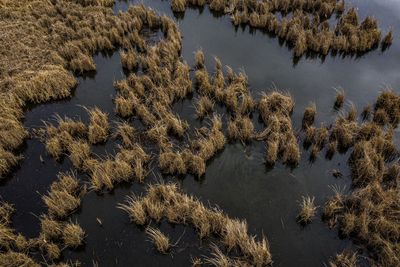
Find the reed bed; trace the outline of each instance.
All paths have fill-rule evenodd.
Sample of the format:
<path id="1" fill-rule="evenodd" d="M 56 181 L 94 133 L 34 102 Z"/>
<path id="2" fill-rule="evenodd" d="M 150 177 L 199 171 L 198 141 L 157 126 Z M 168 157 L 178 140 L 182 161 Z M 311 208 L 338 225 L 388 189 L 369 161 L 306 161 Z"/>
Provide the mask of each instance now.
<path id="1" fill-rule="evenodd" d="M 345 54 L 365 53 L 377 47 L 381 44 L 383 48 L 389 47 L 393 39 L 392 29 L 382 38 L 381 30 L 376 19 L 370 16 L 365 17 L 361 22 L 357 11 L 353 6 L 345 10 L 345 6 L 344 1 L 276 1 L 227 1 L 223 0 L 201 1 L 196 1 L 189 1 L 190 4 L 202 7 L 208 5 L 209 9 L 213 12 L 231 15 L 232 24 L 236 27 L 243 25 L 249 25 L 250 27 L 266 31 L 277 36 L 288 44 L 288 46 L 293 48 L 293 53 L 295 57 L 300 57 L 305 54 L 314 53 L 322 57 L 326 56 L 329 52 Z M 177 1 L 173 0 L 171 4 L 172 9 L 181 12 L 185 9 L 184 1 Z M 331 27 L 328 20 L 336 13 L 336 25 Z M 310 15 L 314 18 L 310 20 Z M 201 64 L 197 67 L 202 67 Z M 195 62 L 201 62 L 201 60 Z"/>
<path id="2" fill-rule="evenodd" d="M 304 130 L 311 126 L 314 123 L 316 114 L 317 112 L 315 103 L 310 103 L 309 106 L 308 106 L 305 108 L 303 117 L 302 122 L 302 129 Z"/>
<path id="3" fill-rule="evenodd" d="M 221 245 L 223 245 L 228 249 L 237 249 L 239 260 L 247 264 L 254 266 L 265 266 L 270 265 L 272 261 L 267 240 L 264 237 L 258 242 L 255 237 L 248 234 L 247 226 L 246 222 L 230 218 L 223 214 L 219 209 L 206 207 L 198 200 L 181 192 L 176 184 L 155 184 L 148 187 L 146 195 L 142 197 L 135 196 L 127 198 L 127 204 L 120 204 L 119 207 L 126 211 L 134 222 L 139 222 L 140 226 L 152 219 L 158 222 L 164 217 L 171 223 L 188 224 L 192 225 L 196 230 L 201 238 L 209 237 L 214 234 L 220 239 Z M 160 231 L 154 230 L 150 233 L 160 252 L 164 253 L 168 251 L 168 240 Z"/>
<path id="4" fill-rule="evenodd" d="M 399 253 L 397 245 L 399 241 L 399 224 L 393 215 L 399 213 L 398 178 L 400 174 L 400 169 L 394 160 L 398 158 L 398 153 L 393 140 L 393 129 L 398 124 L 396 112 L 399 101 L 398 95 L 392 91 L 384 90 L 378 97 L 376 102 L 372 120 L 364 120 L 361 124 L 340 116 L 332 127 L 330 139 L 340 147 L 352 148 L 348 163 L 351 173 L 353 191 L 346 194 L 335 188 L 334 195 L 325 204 L 323 217 L 327 220 L 330 227 L 338 227 L 340 234 L 355 240 L 364 246 L 369 255 L 372 264 L 383 266 L 395 266 L 400 264 Z M 340 254 L 333 259 L 331 266 L 340 266 L 345 263 L 349 266 L 355 266 L 357 257 L 353 254 Z M 387 118 L 384 123 L 375 116 L 383 116 Z"/>

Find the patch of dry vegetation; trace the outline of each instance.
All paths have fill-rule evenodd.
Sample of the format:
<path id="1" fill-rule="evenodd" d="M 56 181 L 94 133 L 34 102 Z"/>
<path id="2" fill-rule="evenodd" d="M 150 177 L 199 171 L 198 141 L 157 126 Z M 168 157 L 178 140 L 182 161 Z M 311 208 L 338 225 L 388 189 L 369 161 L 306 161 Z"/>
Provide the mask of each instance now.
<path id="1" fill-rule="evenodd" d="M 132 220 L 140 225 L 147 223 L 152 219 L 158 222 L 164 217 L 171 223 L 178 224 L 190 224 L 195 228 L 201 238 L 209 237 L 215 234 L 220 240 L 222 245 L 226 247 L 228 251 L 237 250 L 237 259 L 248 265 L 255 266 L 269 266 L 272 262 L 268 242 L 264 237 L 258 242 L 255 236 L 248 235 L 247 222 L 229 218 L 218 209 L 205 207 L 199 200 L 180 192 L 176 184 L 157 184 L 148 186 L 147 193 L 144 197 L 131 197 L 127 199 L 127 203 L 119 206 L 128 213 Z M 167 252 L 170 246 L 168 238 L 158 230 L 152 228 L 150 234 L 158 250 L 163 253 Z M 210 263 L 223 254 L 217 252 L 213 258 L 208 260 Z M 234 261 L 232 256 L 225 256 L 226 262 Z"/>
<path id="2" fill-rule="evenodd" d="M 400 170 L 397 162 L 393 162 L 399 155 L 393 139 L 393 130 L 398 124 L 397 112 L 400 102 L 399 96 L 392 91 L 383 91 L 379 96 L 376 102 L 372 121 L 365 121 L 361 124 L 347 118 L 339 117 L 333 126 L 330 138 L 336 142 L 339 147 L 353 148 L 348 161 L 351 172 L 353 191 L 346 195 L 342 192 L 336 189 L 334 196 L 327 201 L 324 208 L 324 217 L 331 227 L 337 226 L 342 235 L 353 239 L 364 246 L 369 254 L 371 263 L 380 266 L 396 266 L 400 264 L 398 244 L 400 240 L 400 226 L 397 216 L 400 212 L 399 200 Z M 353 254 L 339 254 L 333 261 L 330 266 L 355 266 L 357 257 Z M 387 118 L 384 123 L 375 116 L 383 116 Z"/>
<path id="3" fill-rule="evenodd" d="M 298 164 L 300 159 L 300 151 L 298 146 L 297 139 L 294 134 L 290 117 L 294 107 L 294 102 L 291 96 L 277 91 L 274 91 L 268 94 L 263 93 L 258 104 L 258 108 L 261 117 L 266 127 L 262 132 L 257 134 L 257 139 L 266 141 L 266 165 L 273 165 L 280 157 L 284 163 L 293 166 Z"/>
<path id="4" fill-rule="evenodd" d="M 297 217 L 297 221 L 301 224 L 305 225 L 311 223 L 312 220 L 315 216 L 317 207 L 315 206 L 314 202 L 315 198 L 314 197 L 306 196 L 302 196 L 302 201 L 299 203 L 300 209 L 299 213 Z"/>
<path id="5" fill-rule="evenodd" d="M 381 30 L 376 19 L 370 16 L 365 17 L 361 22 L 356 8 L 350 7 L 346 12 L 344 1 L 237 1 L 215 0 L 210 1 L 198 0 L 189 1 L 190 4 L 203 7 L 207 4 L 211 11 L 224 14 L 230 14 L 232 22 L 234 26 L 245 25 L 265 31 L 277 36 L 282 40 L 286 41 L 289 47 L 293 48 L 293 53 L 295 57 L 300 57 L 305 54 L 312 53 L 318 54 L 322 57 L 327 55 L 330 51 L 343 54 L 364 53 L 376 48 L 381 43 L 383 47 L 387 47 L 392 43 L 393 35 L 391 29 L 384 38 L 381 38 Z M 171 1 L 172 9 L 182 12 L 184 11 L 184 1 Z M 330 26 L 329 19 L 336 13 L 336 25 Z"/>

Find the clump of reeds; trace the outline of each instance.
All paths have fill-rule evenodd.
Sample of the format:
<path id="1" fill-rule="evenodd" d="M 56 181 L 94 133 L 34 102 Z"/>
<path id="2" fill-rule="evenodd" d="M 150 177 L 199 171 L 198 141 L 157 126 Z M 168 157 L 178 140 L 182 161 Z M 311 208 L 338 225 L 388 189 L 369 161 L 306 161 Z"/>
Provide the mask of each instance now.
<path id="1" fill-rule="evenodd" d="M 83 169 L 86 161 L 90 158 L 91 154 L 90 150 L 90 146 L 86 141 L 78 140 L 77 141 L 73 141 L 69 144 L 67 148 L 69 152 L 69 157 L 73 165 L 78 169 Z"/>
<path id="2" fill-rule="evenodd" d="M 146 196 L 140 198 L 136 197 L 127 199 L 127 204 L 119 205 L 122 209 L 128 212 L 132 219 L 140 224 L 145 223 L 148 217 L 158 222 L 164 217 L 171 223 L 191 224 L 196 230 L 201 238 L 213 235 L 220 238 L 222 243 L 227 247 L 228 251 L 232 250 L 236 251 L 235 255 L 239 262 L 252 266 L 266 266 L 272 263 L 268 242 L 264 237 L 258 242 L 254 236 L 249 235 L 246 222 L 229 218 L 216 208 L 212 209 L 205 206 L 198 200 L 179 191 L 177 184 L 156 184 L 148 186 Z M 151 228 L 151 232 L 148 233 L 158 250 L 163 253 L 168 252 L 171 246 L 168 238 L 155 229 Z"/>
<path id="3" fill-rule="evenodd" d="M 337 254 L 331 259 L 329 263 L 329 267 L 354 267 L 358 266 L 357 263 L 357 253 L 355 252 L 348 251 L 344 251 L 342 252 Z"/>
<path id="4" fill-rule="evenodd" d="M 199 69 L 203 69 L 205 66 L 205 58 L 204 54 L 202 50 L 197 50 L 195 54 L 195 66 Z"/>
<path id="5" fill-rule="evenodd" d="M 57 181 L 53 182 L 47 195 L 43 196 L 42 198 L 48 209 L 50 215 L 60 219 L 64 218 L 79 207 L 80 203 L 80 198 L 78 197 L 79 191 L 79 187 L 78 182 L 76 178 L 73 173 L 61 173 L 58 177 Z"/>
<path id="6" fill-rule="evenodd" d="M 335 109 L 339 109 L 343 106 L 345 98 L 345 95 L 343 90 L 336 90 L 336 96 L 334 106 Z"/>
<path id="7" fill-rule="evenodd" d="M 177 174 L 179 175 L 186 174 L 186 167 L 185 162 L 180 152 L 161 152 L 159 158 L 159 164 L 160 168 L 164 173 L 171 174 Z"/>
<path id="8" fill-rule="evenodd" d="M 381 115 L 383 116 L 387 115 L 386 116 L 388 117 L 388 121 L 392 126 L 397 127 L 397 126 L 400 121 L 400 96 L 391 90 L 385 90 L 379 95 L 377 100 L 375 104 L 375 108 L 374 121 L 378 114 L 377 114 L 379 111 L 383 113 L 383 112 L 386 113 Z M 383 120 L 379 120 L 377 121 L 381 121 Z"/>
<path id="9" fill-rule="evenodd" d="M 254 130 L 254 126 L 250 118 L 246 116 L 236 116 L 234 119 L 229 121 L 228 124 L 227 131 L 228 129 L 228 138 L 232 140 L 240 139 L 243 142 L 248 142 L 253 136 Z"/>
<path id="10" fill-rule="evenodd" d="M 200 119 L 202 119 L 208 114 L 212 113 L 214 106 L 214 101 L 207 96 L 205 95 L 199 98 L 195 107 L 197 117 Z"/>
<path id="11" fill-rule="evenodd" d="M 369 105 L 366 105 L 363 109 L 362 113 L 361 114 L 362 120 L 364 121 L 369 119 L 371 115 L 372 109 L 373 108 Z"/>
<path id="12" fill-rule="evenodd" d="M 131 71 L 135 70 L 138 66 L 139 63 L 137 58 L 136 53 L 134 50 L 131 50 L 127 51 L 122 51 L 120 54 L 122 67 L 130 71 Z"/>
<path id="13" fill-rule="evenodd" d="M 124 147 L 129 148 L 133 147 L 135 144 L 137 134 L 137 130 L 128 123 L 126 122 L 121 122 L 123 123 L 118 123 L 117 128 L 115 132 L 114 137 L 120 138 Z"/>
<path id="14" fill-rule="evenodd" d="M 149 226 L 146 230 L 147 235 L 148 235 L 158 251 L 164 254 L 168 253 L 171 247 L 171 244 L 168 237 L 159 230 Z"/>
<path id="15" fill-rule="evenodd" d="M 84 230 L 76 223 L 74 223 L 70 222 L 64 225 L 62 237 L 64 243 L 66 247 L 76 248 L 82 245 L 85 234 Z"/>
<path id="16" fill-rule="evenodd" d="M 301 224 L 309 224 L 315 216 L 317 207 L 315 206 L 314 202 L 315 198 L 314 197 L 306 196 L 302 196 L 302 200 L 299 205 L 300 205 L 300 211 L 297 217 L 297 221 Z"/>
<path id="17" fill-rule="evenodd" d="M 186 0 L 172 0 L 171 3 L 171 7 L 174 12 L 184 12 L 186 8 Z"/>
<path id="18" fill-rule="evenodd" d="M 302 127 L 303 129 L 307 129 L 309 127 L 314 123 L 316 112 L 316 107 L 315 103 L 311 103 L 309 106 L 308 105 L 304 111 L 304 113 L 302 121 Z"/>
<path id="19" fill-rule="evenodd" d="M 386 49 L 388 47 L 392 44 L 393 40 L 393 32 L 391 29 L 385 36 L 382 40 L 381 44 L 382 46 L 382 48 Z"/>
<path id="20" fill-rule="evenodd" d="M 19 252 L 9 251 L 5 252 L 0 254 L 0 265 L 2 266 L 15 267 L 26 266 L 35 267 L 39 267 L 40 265 L 34 262 L 34 260 L 30 258 L 27 254 Z"/>
<path id="21" fill-rule="evenodd" d="M 88 132 L 88 137 L 91 144 L 95 144 L 101 142 L 105 142 L 107 139 L 109 131 L 109 128 L 108 115 L 96 107 L 95 108 L 88 110 L 88 111 L 90 118 L 90 122 Z"/>
<path id="22" fill-rule="evenodd" d="M 0 145 L 0 177 L 3 177 L 11 171 L 13 167 L 17 165 L 18 163 L 22 158 L 22 156 L 20 156 L 16 155 L 11 152 L 4 149 Z"/>

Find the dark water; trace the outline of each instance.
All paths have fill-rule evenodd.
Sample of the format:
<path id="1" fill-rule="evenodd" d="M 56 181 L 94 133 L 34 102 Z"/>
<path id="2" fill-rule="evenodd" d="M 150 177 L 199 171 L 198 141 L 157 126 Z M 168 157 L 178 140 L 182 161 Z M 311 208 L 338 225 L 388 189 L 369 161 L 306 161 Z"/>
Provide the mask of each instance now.
<path id="1" fill-rule="evenodd" d="M 204 179 L 197 180 L 190 176 L 180 180 L 184 191 L 221 208 L 230 216 L 248 220 L 250 234 L 265 234 L 269 240 L 275 266 L 323 266 L 331 256 L 345 248 L 357 249 L 349 240 L 339 240 L 336 230 L 331 230 L 320 220 L 321 208 L 312 224 L 304 228 L 294 222 L 302 194 L 315 196 L 317 205 L 321 206 L 332 193 L 329 186 L 335 184 L 349 188 L 349 171 L 346 165 L 347 155 L 335 155 L 331 161 L 324 160 L 324 150 L 312 165 L 308 160 L 308 153 L 302 150 L 302 161 L 298 168 L 291 170 L 277 163 L 273 170 L 267 170 L 263 164 L 264 148 L 262 143 L 254 142 L 247 147 L 237 144 L 230 144 L 209 163 Z M 381 89 L 390 86 L 397 92 L 400 81 L 399 68 L 399 39 L 396 34 L 394 45 L 387 51 L 376 50 L 358 58 L 327 57 L 323 60 L 302 58 L 296 65 L 293 61 L 292 53 L 276 39 L 248 28 L 235 30 L 227 16 L 216 18 L 205 8 L 202 13 L 198 10 L 187 10 L 183 19 L 177 20 L 183 36 L 183 57 L 189 64 L 193 64 L 193 52 L 199 48 L 203 49 L 209 71 L 213 69 L 213 56 L 217 54 L 224 64 L 229 65 L 237 71 L 243 69 L 248 76 L 252 92 L 254 96 L 275 86 L 292 94 L 297 103 L 292 118 L 295 128 L 299 129 L 303 109 L 311 100 L 317 104 L 317 122 L 331 123 L 337 114 L 332 109 L 336 86 L 345 89 L 347 99 L 353 102 L 361 110 L 364 105 L 374 102 Z M 208 240 L 199 241 L 191 227 L 172 226 L 163 221 L 160 226 L 162 231 L 168 233 L 173 242 L 179 240 L 170 256 L 156 253 L 143 230 L 130 223 L 127 215 L 115 207 L 132 191 L 138 193 L 144 192 L 144 185 L 119 185 L 113 192 L 101 195 L 91 192 L 84 197 L 81 209 L 73 216 L 87 233 L 86 246 L 80 251 L 64 251 L 65 260 L 80 260 L 84 266 L 91 266 L 95 261 L 101 266 L 189 266 L 191 257 L 207 254 Z M 41 198 L 59 171 L 69 170 L 71 165 L 68 159 L 58 164 L 46 154 L 44 145 L 35 139 L 27 140 L 22 166 L 12 176 L 0 185 L 0 194 L 4 200 L 14 204 L 17 210 L 13 223 L 17 230 L 30 237 L 36 236 L 39 230 L 38 215 L 45 212 Z M 71 99 L 34 107 L 25 116 L 25 126 L 29 128 L 41 126 L 43 120 L 52 120 L 55 113 L 88 121 L 87 114 L 81 105 L 90 107 L 97 106 L 109 113 L 111 120 L 118 120 L 114 113 L 112 99 L 115 94 L 112 82 L 124 77 L 121 67 L 118 52 L 111 56 L 99 55 L 95 57 L 98 72 L 91 77 L 79 78 L 79 85 Z M 395 30 L 400 28 L 400 3 L 394 0 L 378 1 L 353 0 L 349 4 L 358 6 L 361 17 L 372 14 L 379 20 L 383 29 L 393 26 Z M 200 125 L 195 121 L 190 101 L 175 104 L 174 110 L 193 125 Z M 173 16 L 167 1 L 147 0 L 143 2 L 161 13 Z M 93 151 L 98 154 L 112 154 L 116 144 L 110 141 L 106 144 L 94 147 Z M 335 179 L 331 174 L 332 168 L 343 171 L 344 179 Z M 124 2 L 117 2 L 115 10 L 125 10 L 128 4 Z M 150 175 L 146 182 L 163 179 L 158 176 Z M 103 221 L 103 228 L 97 224 L 96 217 Z M 45 159 L 44 165 L 39 160 L 40 154 Z"/>

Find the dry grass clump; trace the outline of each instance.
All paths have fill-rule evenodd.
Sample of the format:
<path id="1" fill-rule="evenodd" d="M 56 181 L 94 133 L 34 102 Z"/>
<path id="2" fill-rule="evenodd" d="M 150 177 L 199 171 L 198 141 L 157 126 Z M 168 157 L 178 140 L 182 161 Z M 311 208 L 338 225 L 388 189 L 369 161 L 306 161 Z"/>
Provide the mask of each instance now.
<path id="1" fill-rule="evenodd" d="M 335 141 L 337 141 L 338 147 L 341 151 L 345 151 L 349 148 L 354 145 L 355 139 L 356 136 L 359 129 L 359 125 L 355 122 L 349 121 L 340 117 L 335 121 L 335 122 L 332 127 L 331 133 L 329 138 L 330 142 Z"/>
<path id="2" fill-rule="evenodd" d="M 317 207 L 315 206 L 314 202 L 315 198 L 314 197 L 306 196 L 302 196 L 302 200 L 299 205 L 300 207 L 300 211 L 297 217 L 297 221 L 301 224 L 309 224 L 315 216 Z"/>
<path id="3" fill-rule="evenodd" d="M 343 90 L 336 90 L 336 96 L 334 106 L 334 108 L 338 110 L 339 109 L 343 106 L 345 98 L 345 95 Z"/>
<path id="4" fill-rule="evenodd" d="M 177 174 L 179 175 L 186 174 L 186 165 L 181 153 L 177 152 L 161 152 L 159 158 L 159 166 L 162 171 L 163 172 L 169 174 Z"/>
<path id="5" fill-rule="evenodd" d="M 0 264 L 1 266 L 14 267 L 26 266 L 33 267 L 39 267 L 40 265 L 35 263 L 29 256 L 24 253 L 16 252 L 12 251 L 8 251 L 4 253 L 0 253 Z"/>
<path id="6" fill-rule="evenodd" d="M 349 195 L 343 195 L 335 196 L 328 201 L 325 207 L 324 216 L 329 220 L 335 222 L 342 234 L 353 238 L 364 244 L 374 263 L 384 266 L 396 266 L 400 263 L 398 244 L 400 236 L 399 225 L 395 215 L 399 212 L 400 208 L 398 204 L 399 196 L 395 188 L 384 189 L 378 182 L 372 182 L 366 186 L 356 190 Z"/>
<path id="7" fill-rule="evenodd" d="M 128 148 L 132 148 L 135 144 L 137 134 L 137 130 L 126 122 L 121 122 L 123 123 L 118 123 L 117 128 L 115 132 L 114 137 L 120 138 L 122 142 L 123 147 Z"/>
<path id="8" fill-rule="evenodd" d="M 190 224 L 195 228 L 201 238 L 209 237 L 214 234 L 229 251 L 235 251 L 235 256 L 242 262 L 251 266 L 265 266 L 270 265 L 272 261 L 268 243 L 266 239 L 262 237 L 261 241 L 256 241 L 255 236 L 248 235 L 247 222 L 243 221 L 232 219 L 223 214 L 219 209 L 206 207 L 198 200 L 185 194 L 180 192 L 176 184 L 156 184 L 148 187 L 145 197 L 133 197 L 127 198 L 127 203 L 119 206 L 129 214 L 133 221 L 141 225 L 147 222 L 150 218 L 158 222 L 164 217 L 171 223 Z M 163 253 L 167 252 L 171 246 L 167 237 L 157 230 L 150 228 L 152 232 L 149 233 L 158 250 Z M 228 262 L 232 259 L 225 258 Z"/>
<path id="9" fill-rule="evenodd" d="M 122 67 L 129 71 L 133 71 L 136 69 L 137 69 L 139 63 L 138 60 L 136 53 L 134 50 L 131 50 L 127 51 L 122 51 L 120 54 Z"/>
<path id="10" fill-rule="evenodd" d="M 171 3 L 171 7 L 174 12 L 184 12 L 186 8 L 186 0 L 172 0 Z"/>
<path id="11" fill-rule="evenodd" d="M 209 133 L 206 137 L 202 137 L 194 142 L 194 146 L 197 151 L 197 155 L 204 159 L 206 161 L 213 157 L 216 153 L 224 148 L 226 141 L 225 137 L 221 130 L 222 130 L 222 121 L 220 116 L 214 115 L 211 121 L 212 122 L 211 129 Z"/>
<path id="12" fill-rule="evenodd" d="M 397 127 L 397 126 L 400 121 L 400 98 L 397 94 L 390 90 L 385 90 L 387 91 L 384 91 L 379 95 L 377 100 L 375 104 L 375 108 L 374 121 L 378 115 L 378 111 L 384 112 L 389 120 L 387 122 L 391 124 L 393 127 Z M 383 120 L 379 120 L 377 121 L 381 121 Z"/>
<path id="13" fill-rule="evenodd" d="M 188 172 L 198 177 L 204 176 L 206 168 L 206 163 L 204 159 L 199 156 L 194 154 L 190 151 L 186 149 L 182 153 L 182 157 L 185 163 Z"/>
<path id="14" fill-rule="evenodd" d="M 195 66 L 199 69 L 203 69 L 205 66 L 205 58 L 204 54 L 202 50 L 198 50 L 197 52 L 196 50 L 195 57 Z"/>
<path id="15" fill-rule="evenodd" d="M 171 246 L 171 244 L 168 237 L 159 230 L 149 226 L 146 230 L 146 234 L 150 237 L 151 241 L 152 241 L 159 252 L 165 254 L 170 250 Z"/>
<path id="16" fill-rule="evenodd" d="M 381 44 L 382 46 L 382 48 L 386 49 L 388 47 L 392 44 L 393 40 L 393 32 L 391 29 L 385 36 L 382 40 Z"/>
<path id="17" fill-rule="evenodd" d="M 51 184 L 50 190 L 46 195 L 42 197 L 42 198 L 48 209 L 50 216 L 61 219 L 66 217 L 80 206 L 80 200 L 79 196 L 80 188 L 77 180 L 73 173 L 61 173 L 56 181 Z"/>
<path id="18" fill-rule="evenodd" d="M 227 131 L 228 129 L 228 138 L 231 140 L 236 140 L 238 139 L 243 142 L 247 142 L 250 141 L 253 136 L 254 132 L 254 127 L 253 123 L 249 117 L 240 115 L 236 117 L 228 122 Z"/>
<path id="19" fill-rule="evenodd" d="M 18 163 L 22 158 L 22 156 L 20 156 L 16 155 L 11 152 L 4 149 L 0 146 L 0 177 L 5 177 Z"/>
<path id="20" fill-rule="evenodd" d="M 90 159 L 91 154 L 90 150 L 90 146 L 86 141 L 80 140 L 76 140 L 78 141 L 73 141 L 68 145 L 67 149 L 69 153 L 69 157 L 74 167 L 78 169 L 83 169 L 87 160 Z"/>
<path id="21" fill-rule="evenodd" d="M 203 119 L 206 115 L 212 113 L 214 108 L 214 103 L 212 99 L 205 95 L 206 96 L 201 96 L 198 100 L 196 106 L 195 105 L 196 114 L 199 119 Z"/>
<path id="22" fill-rule="evenodd" d="M 92 144 L 100 143 L 101 142 L 105 142 L 107 139 L 109 131 L 109 128 L 108 115 L 96 107 L 95 108 L 88 110 L 88 111 L 90 118 L 90 122 L 89 126 L 88 133 L 89 142 Z"/>
<path id="23" fill-rule="evenodd" d="M 70 223 L 65 224 L 64 228 L 63 229 L 62 238 L 64 243 L 66 247 L 76 248 L 82 245 L 85 234 L 84 230 L 76 223 L 68 222 Z"/>
<path id="24" fill-rule="evenodd" d="M 300 151 L 297 143 L 297 139 L 294 134 L 290 117 L 294 107 L 294 101 L 290 96 L 276 91 L 274 91 L 269 94 L 263 94 L 258 104 L 259 111 L 264 123 L 267 127 L 255 137 L 259 140 L 266 140 L 266 165 L 274 165 L 277 159 L 281 158 L 285 164 L 292 165 L 297 165 L 300 159 Z"/>
<path id="25" fill-rule="evenodd" d="M 357 267 L 357 253 L 355 252 L 348 251 L 344 251 L 340 253 L 339 253 L 332 258 L 329 263 L 329 267 Z"/>
<path id="26" fill-rule="evenodd" d="M 309 106 L 308 105 L 304 111 L 304 113 L 302 121 L 302 127 L 303 129 L 307 129 L 309 127 L 314 123 L 316 112 L 316 107 L 315 103 L 311 103 Z"/>

